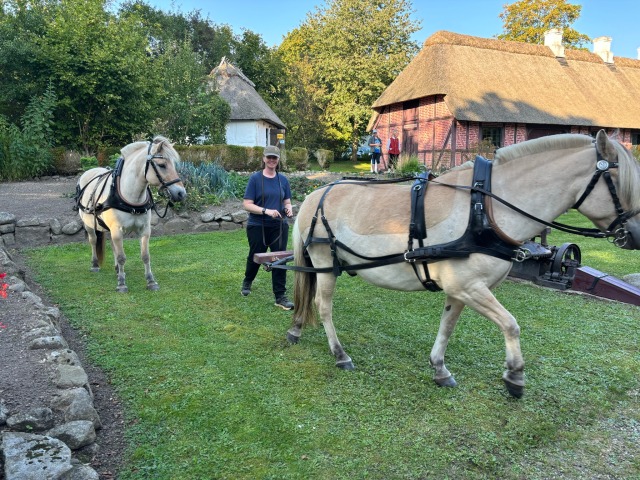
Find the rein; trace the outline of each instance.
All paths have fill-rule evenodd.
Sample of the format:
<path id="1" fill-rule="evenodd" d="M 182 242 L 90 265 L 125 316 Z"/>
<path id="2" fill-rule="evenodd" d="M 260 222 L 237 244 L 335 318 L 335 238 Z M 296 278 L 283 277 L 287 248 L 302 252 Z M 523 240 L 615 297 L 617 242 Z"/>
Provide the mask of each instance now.
<path id="1" fill-rule="evenodd" d="M 307 248 L 312 242 L 329 244 L 334 266 L 321 268 L 285 265 L 292 257 L 285 258 L 273 263 L 269 267 L 315 273 L 332 273 L 338 277 L 343 271 L 352 272 L 406 261 L 411 263 L 418 278 L 426 289 L 433 291 L 440 289 L 429 277 L 427 261 L 466 256 L 473 252 L 483 253 L 507 260 L 523 261 L 526 256 L 520 247 L 521 243 L 509 238 L 494 225 L 490 215 L 485 212 L 485 196 L 498 201 L 512 210 L 539 223 L 568 233 L 595 238 L 613 238 L 613 244 L 622 248 L 628 240 L 624 223 L 640 212 L 634 211 L 624 212 L 609 172 L 609 168 L 618 168 L 618 163 L 608 162 L 598 152 L 596 170 L 584 193 L 572 208 L 578 209 L 593 190 L 601 175 L 606 180 L 618 216 L 603 233 L 599 229 L 577 227 L 556 222 L 547 222 L 519 208 L 491 192 L 491 162 L 477 156 L 472 186 L 442 183 L 432 179 L 430 172 L 415 176 L 383 180 L 363 180 L 358 177 L 345 177 L 322 188 L 326 188 L 319 202 L 311 222 L 308 236 L 303 245 L 303 255 L 308 256 Z M 339 183 L 347 184 L 399 183 L 415 179 L 412 189 L 411 218 L 408 249 L 403 253 L 376 257 L 369 257 L 358 253 L 338 240 L 333 233 L 324 213 L 324 201 L 331 189 Z M 428 181 L 451 188 L 469 190 L 471 194 L 471 213 L 468 227 L 461 238 L 446 244 L 424 247 L 423 240 L 426 236 L 423 201 Z M 354 265 L 342 265 L 337 255 L 339 248 L 370 263 Z M 328 236 L 324 237 L 313 237 L 319 214 Z M 421 261 L 425 276 L 424 281 L 418 271 L 415 261 Z M 419 248 L 413 249 L 413 240 L 418 240 Z"/>

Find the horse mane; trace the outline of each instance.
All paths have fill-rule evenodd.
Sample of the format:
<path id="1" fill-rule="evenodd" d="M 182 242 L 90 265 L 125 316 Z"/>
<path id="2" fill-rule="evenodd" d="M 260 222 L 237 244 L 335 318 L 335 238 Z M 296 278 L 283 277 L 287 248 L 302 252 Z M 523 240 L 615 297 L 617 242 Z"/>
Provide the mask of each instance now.
<path id="1" fill-rule="evenodd" d="M 152 144 L 161 144 L 160 147 L 164 156 L 169 159 L 176 165 L 180 160 L 179 155 L 171 143 L 165 136 L 158 135 L 153 138 Z M 126 158 L 136 154 L 139 150 L 144 149 L 146 153 L 150 143 L 146 141 L 137 141 L 126 146 L 121 149 L 121 154 Z"/>
<path id="2" fill-rule="evenodd" d="M 611 142 L 616 150 L 618 159 L 619 167 L 618 183 L 619 187 L 619 195 L 626 200 L 629 205 L 630 210 L 640 210 L 640 165 L 631 152 L 618 142 L 612 140 Z"/>
<path id="3" fill-rule="evenodd" d="M 560 134 L 556 135 L 547 136 L 525 142 L 512 145 L 498 149 L 495 156 L 494 164 L 503 164 L 516 158 L 554 150 L 569 149 L 589 146 L 593 144 L 594 140 L 591 136 L 577 134 Z"/>

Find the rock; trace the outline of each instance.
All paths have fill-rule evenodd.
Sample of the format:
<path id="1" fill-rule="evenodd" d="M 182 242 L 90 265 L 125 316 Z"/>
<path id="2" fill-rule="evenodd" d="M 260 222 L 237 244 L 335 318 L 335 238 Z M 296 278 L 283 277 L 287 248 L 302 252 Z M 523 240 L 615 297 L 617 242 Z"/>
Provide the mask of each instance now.
<path id="1" fill-rule="evenodd" d="M 248 212 L 243 210 L 244 211 L 238 211 L 231 214 L 232 221 L 235 223 L 242 223 L 247 221 L 249 216 Z"/>
<path id="2" fill-rule="evenodd" d="M 62 227 L 60 221 L 57 219 L 52 219 L 50 222 L 50 229 L 52 234 L 56 235 L 60 235 L 62 232 Z"/>
<path id="3" fill-rule="evenodd" d="M 212 222 L 216 220 L 215 215 L 211 212 L 204 212 L 200 217 L 200 221 L 204 223 L 208 223 Z"/>
<path id="4" fill-rule="evenodd" d="M 82 420 L 88 420 L 92 422 L 96 431 L 103 427 L 99 417 L 99 416 L 93 405 L 92 401 L 84 402 L 86 401 L 74 401 L 65 412 L 65 421 Z"/>
<path id="5" fill-rule="evenodd" d="M 82 366 L 72 365 L 59 365 L 56 380 L 55 382 L 58 388 L 68 388 L 81 387 L 88 383 L 88 377 Z"/>
<path id="6" fill-rule="evenodd" d="M 71 451 L 64 443 L 57 439 L 34 434 L 11 432 L 3 432 L 2 437 L 2 448 L 4 459 L 6 480 L 33 480 L 56 479 L 72 469 L 71 460 Z"/>
<path id="7" fill-rule="evenodd" d="M 61 231 L 66 235 L 73 235 L 78 232 L 83 228 L 81 223 L 77 221 L 71 221 L 63 226 Z"/>
<path id="8" fill-rule="evenodd" d="M 61 349 L 69 347 L 64 339 L 64 338 L 58 335 L 53 335 L 55 336 L 50 336 L 37 338 L 31 341 L 28 347 L 33 350 L 38 349 Z"/>
<path id="9" fill-rule="evenodd" d="M 192 231 L 192 223 L 188 219 L 178 218 L 174 218 L 165 223 L 163 230 L 165 234 L 169 234 L 188 233 Z"/>
<path id="10" fill-rule="evenodd" d="M 99 480 L 99 476 L 97 472 L 90 467 L 86 465 L 74 465 L 73 468 L 60 477 L 60 480 Z"/>
<path id="11" fill-rule="evenodd" d="M 60 365 L 65 365 L 80 366 L 80 361 L 78 355 L 74 351 L 69 349 L 63 350 L 58 350 L 50 352 L 48 356 L 49 360 Z"/>
<path id="12" fill-rule="evenodd" d="M 76 450 L 92 443 L 96 441 L 96 435 L 93 422 L 85 420 L 77 420 L 75 421 L 71 421 L 51 429 L 47 432 L 47 435 L 58 439 L 62 441 L 72 450 Z"/>
<path id="13" fill-rule="evenodd" d="M 61 391 L 62 392 L 52 399 L 51 406 L 58 411 L 63 411 L 68 408 L 71 404 L 75 402 L 91 404 L 92 400 L 91 396 L 85 388 L 72 388 Z"/>
<path id="14" fill-rule="evenodd" d="M 54 419 L 52 409 L 44 407 L 37 408 L 32 408 L 15 414 L 8 417 L 5 424 L 11 429 L 23 432 L 30 431 L 38 432 L 48 430 L 54 426 Z"/>
<path id="15" fill-rule="evenodd" d="M 16 221 L 16 215 L 5 212 L 0 212 L 0 225 L 10 224 L 14 224 Z"/>

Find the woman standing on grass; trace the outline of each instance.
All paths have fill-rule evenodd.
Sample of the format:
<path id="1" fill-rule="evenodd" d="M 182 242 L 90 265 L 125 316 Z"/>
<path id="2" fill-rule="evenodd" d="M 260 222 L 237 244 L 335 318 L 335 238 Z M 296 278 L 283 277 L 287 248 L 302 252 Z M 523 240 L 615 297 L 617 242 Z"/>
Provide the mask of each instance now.
<path id="1" fill-rule="evenodd" d="M 287 249 L 288 235 L 289 226 L 282 216 L 293 217 L 290 185 L 288 179 L 278 172 L 280 156 L 280 150 L 274 146 L 268 146 L 264 149 L 263 158 L 263 169 L 251 175 L 244 195 L 243 208 L 250 213 L 247 225 L 247 236 L 249 244 L 249 252 L 246 263 L 245 274 L 241 290 L 242 296 L 249 296 L 252 284 L 261 266 L 253 261 L 254 254 L 270 251 L 283 251 Z M 293 310 L 294 304 L 286 297 L 286 269 L 272 269 L 272 287 L 275 298 L 275 305 L 286 310 Z"/>

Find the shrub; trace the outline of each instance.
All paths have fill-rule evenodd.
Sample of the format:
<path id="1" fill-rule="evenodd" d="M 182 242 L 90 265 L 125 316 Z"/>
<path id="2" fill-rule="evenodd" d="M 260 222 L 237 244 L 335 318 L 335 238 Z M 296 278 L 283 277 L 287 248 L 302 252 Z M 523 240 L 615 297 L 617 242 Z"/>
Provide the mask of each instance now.
<path id="1" fill-rule="evenodd" d="M 0 116 L 0 179 L 17 180 L 36 177 L 53 172 L 53 165 L 51 147 L 53 113 L 56 103 L 56 99 L 54 91 L 50 86 L 42 96 L 32 98 L 21 119 L 22 128 L 8 122 L 5 118 Z"/>
<path id="2" fill-rule="evenodd" d="M 307 149 L 302 147 L 294 147 L 287 151 L 287 165 L 293 167 L 294 170 L 301 170 L 303 171 L 308 169 L 308 161 L 309 157 Z"/>
<path id="3" fill-rule="evenodd" d="M 231 175 L 219 163 L 203 163 L 196 165 L 189 162 L 181 162 L 177 169 L 179 174 L 188 193 L 186 200 L 173 207 L 179 210 L 200 210 L 207 205 L 212 205 L 219 204 L 224 200 L 230 198 L 241 198 L 244 193 L 246 182 L 242 185 L 238 186 L 240 175 L 235 174 Z"/>
<path id="4" fill-rule="evenodd" d="M 74 175 L 81 171 L 80 156 L 78 152 L 71 150 L 67 150 L 63 147 L 56 147 L 51 150 L 52 154 L 52 158 L 53 168 L 56 173 L 62 175 Z"/>
<path id="5" fill-rule="evenodd" d="M 424 166 L 419 160 L 417 156 L 411 155 L 405 155 L 401 154 L 398 162 L 397 173 L 403 175 L 413 175 L 420 172 L 424 170 Z"/>
<path id="6" fill-rule="evenodd" d="M 90 157 L 85 156 L 80 158 L 80 164 L 82 171 L 86 171 L 99 166 L 98 160 L 96 156 L 88 156 Z"/>
<path id="7" fill-rule="evenodd" d="M 318 149 L 315 153 L 316 158 L 320 167 L 323 169 L 328 169 L 333 162 L 334 158 L 334 154 L 333 151 L 321 149 Z"/>

